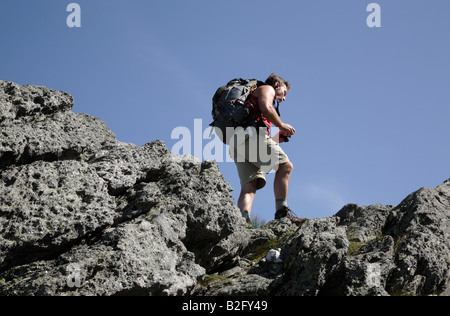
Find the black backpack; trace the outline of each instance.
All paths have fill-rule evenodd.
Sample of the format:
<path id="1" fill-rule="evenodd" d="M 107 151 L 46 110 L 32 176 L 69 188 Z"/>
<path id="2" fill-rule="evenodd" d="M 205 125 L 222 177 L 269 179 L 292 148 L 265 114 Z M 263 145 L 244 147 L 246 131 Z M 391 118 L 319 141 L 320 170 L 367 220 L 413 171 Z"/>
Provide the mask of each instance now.
<path id="1" fill-rule="evenodd" d="M 246 101 L 251 92 L 255 91 L 258 87 L 264 83 L 255 79 L 234 79 L 225 86 L 219 88 L 216 92 L 212 100 L 212 117 L 214 121 L 209 125 L 220 129 L 223 137 L 221 139 L 225 144 L 227 142 L 226 128 L 246 127 L 249 126 L 255 121 L 250 117 L 249 108 L 245 104 Z"/>

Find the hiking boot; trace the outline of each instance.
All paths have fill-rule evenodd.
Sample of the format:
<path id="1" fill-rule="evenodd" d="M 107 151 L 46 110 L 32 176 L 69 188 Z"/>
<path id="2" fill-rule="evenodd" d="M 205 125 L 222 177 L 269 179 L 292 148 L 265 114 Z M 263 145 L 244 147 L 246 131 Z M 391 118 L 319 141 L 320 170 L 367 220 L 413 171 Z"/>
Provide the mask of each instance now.
<path id="1" fill-rule="evenodd" d="M 298 218 L 294 212 L 287 206 L 286 206 L 281 209 L 277 211 L 275 215 L 275 219 L 287 218 L 291 220 L 291 222 L 299 227 L 300 227 L 309 219 L 305 218 Z"/>

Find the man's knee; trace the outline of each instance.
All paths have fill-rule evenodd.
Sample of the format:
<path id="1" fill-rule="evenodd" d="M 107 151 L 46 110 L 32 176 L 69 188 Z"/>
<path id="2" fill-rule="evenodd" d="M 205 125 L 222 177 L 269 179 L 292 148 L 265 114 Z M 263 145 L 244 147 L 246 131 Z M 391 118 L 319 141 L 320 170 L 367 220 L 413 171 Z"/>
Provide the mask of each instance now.
<path id="1" fill-rule="evenodd" d="M 293 172 L 294 167 L 292 163 L 293 162 L 288 162 L 280 165 L 278 170 L 281 171 L 285 173 L 289 173 L 289 174 Z"/>
<path id="2" fill-rule="evenodd" d="M 248 194 L 254 194 L 257 190 L 258 183 L 258 179 L 256 179 L 242 186 L 241 191 L 241 195 Z"/>

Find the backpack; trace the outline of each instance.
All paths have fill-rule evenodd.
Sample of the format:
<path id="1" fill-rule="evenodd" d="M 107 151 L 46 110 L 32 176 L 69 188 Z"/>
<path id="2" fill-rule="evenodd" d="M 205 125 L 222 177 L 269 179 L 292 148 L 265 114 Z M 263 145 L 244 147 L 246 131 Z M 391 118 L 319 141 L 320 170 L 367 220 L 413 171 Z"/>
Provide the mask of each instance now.
<path id="1" fill-rule="evenodd" d="M 220 129 L 223 137 L 221 137 L 222 142 L 227 143 L 227 139 L 232 135 L 226 135 L 227 127 L 235 128 L 240 126 L 243 127 L 247 127 L 253 123 L 249 110 L 245 103 L 249 95 L 259 87 L 263 83 L 255 79 L 234 79 L 225 86 L 219 88 L 216 92 L 212 100 L 212 117 L 214 121 L 209 125 Z"/>

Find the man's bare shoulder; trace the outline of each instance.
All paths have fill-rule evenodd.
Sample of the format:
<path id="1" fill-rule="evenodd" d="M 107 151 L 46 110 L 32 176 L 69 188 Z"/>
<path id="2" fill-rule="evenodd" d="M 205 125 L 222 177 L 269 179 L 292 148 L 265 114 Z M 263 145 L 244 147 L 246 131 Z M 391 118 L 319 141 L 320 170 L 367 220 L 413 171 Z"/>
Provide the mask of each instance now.
<path id="1" fill-rule="evenodd" d="M 257 97 L 261 97 L 264 96 L 273 98 L 275 95 L 275 91 L 273 87 L 269 85 L 263 85 L 258 88 L 256 92 L 257 93 Z"/>

